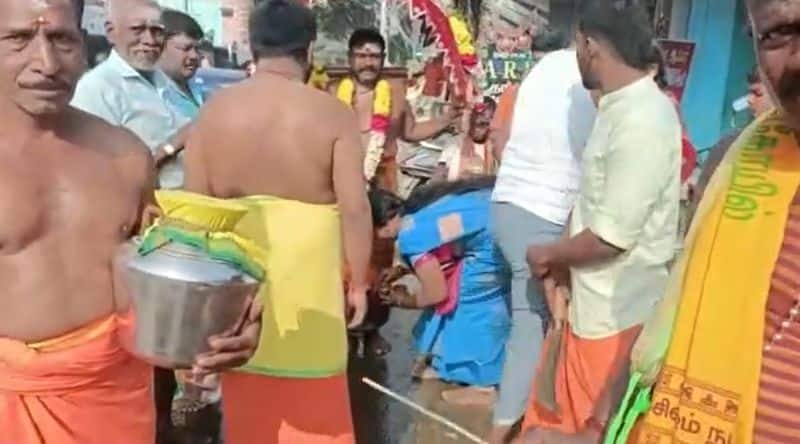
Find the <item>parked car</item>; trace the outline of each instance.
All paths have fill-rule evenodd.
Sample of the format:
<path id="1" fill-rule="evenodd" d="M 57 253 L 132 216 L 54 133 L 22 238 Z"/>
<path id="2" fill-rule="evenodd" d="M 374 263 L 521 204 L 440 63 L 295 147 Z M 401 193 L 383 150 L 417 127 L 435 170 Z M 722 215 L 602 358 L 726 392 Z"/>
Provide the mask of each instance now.
<path id="1" fill-rule="evenodd" d="M 199 86 L 200 90 L 205 98 L 208 99 L 215 92 L 220 89 L 233 85 L 246 79 L 248 74 L 240 70 L 215 68 L 201 68 L 191 81 L 197 86 Z"/>

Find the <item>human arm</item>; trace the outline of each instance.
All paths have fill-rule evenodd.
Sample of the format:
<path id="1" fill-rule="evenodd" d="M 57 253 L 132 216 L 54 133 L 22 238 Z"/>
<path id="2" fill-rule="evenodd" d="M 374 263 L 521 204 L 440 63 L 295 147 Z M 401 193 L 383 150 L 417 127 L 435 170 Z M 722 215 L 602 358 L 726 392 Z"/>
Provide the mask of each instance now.
<path id="1" fill-rule="evenodd" d="M 368 271 L 372 245 L 372 226 L 370 206 L 367 197 L 363 170 L 364 156 L 364 148 L 361 142 L 355 116 L 342 107 L 335 112 L 336 126 L 339 130 L 333 149 L 333 185 L 341 216 L 345 257 L 351 273 L 351 280 L 348 289 L 348 300 L 352 313 L 349 328 L 357 327 L 363 322 L 367 307 L 366 294 L 369 286 Z"/>
<path id="2" fill-rule="evenodd" d="M 424 255 L 414 262 L 414 272 L 421 285 L 421 290 L 417 293 L 412 293 L 403 285 L 392 286 L 390 291 L 382 296 L 385 303 L 403 308 L 414 309 L 418 309 L 425 308 L 437 305 L 444 301 L 447 297 L 448 293 L 446 278 L 442 270 L 440 262 L 433 255 Z"/>
<path id="3" fill-rule="evenodd" d="M 404 102 L 403 119 L 403 130 L 400 137 L 407 142 L 419 142 L 434 138 L 442 133 L 458 120 L 462 113 L 460 108 L 450 107 L 444 115 L 438 118 L 428 121 L 422 122 L 418 122 L 408 102 Z"/>
<path id="4" fill-rule="evenodd" d="M 495 159 L 501 161 L 503 152 L 510 136 L 513 113 L 519 85 L 510 85 L 503 93 L 499 99 L 496 111 L 491 124 L 490 131 L 490 139 L 492 147 L 492 153 Z"/>
<path id="5" fill-rule="evenodd" d="M 164 143 L 158 147 L 154 154 L 154 161 L 157 168 L 159 168 L 179 153 L 184 150 L 194 125 L 191 123 L 187 123 L 182 127 Z"/>
<path id="6" fill-rule="evenodd" d="M 664 192 L 670 187 L 678 188 L 680 169 L 680 137 L 679 128 L 675 131 L 650 132 L 650 137 L 645 130 L 619 128 L 605 155 L 599 155 L 595 162 L 600 163 L 604 177 L 604 189 L 583 191 L 595 194 L 597 198 L 591 210 L 582 214 L 586 228 L 575 235 L 551 245 L 531 247 L 528 252 L 528 259 L 534 273 L 540 276 L 546 275 L 554 270 L 585 266 L 609 260 L 635 247 L 647 221 L 659 200 L 664 199 Z"/>
<path id="7" fill-rule="evenodd" d="M 213 139 L 217 123 L 215 120 L 216 107 L 212 101 L 201 113 L 198 119 L 193 125 L 191 133 L 187 135 L 185 146 L 183 161 L 184 173 L 184 187 L 186 191 L 214 196 L 211 188 L 205 151 L 206 146 L 211 146 L 209 141 Z"/>

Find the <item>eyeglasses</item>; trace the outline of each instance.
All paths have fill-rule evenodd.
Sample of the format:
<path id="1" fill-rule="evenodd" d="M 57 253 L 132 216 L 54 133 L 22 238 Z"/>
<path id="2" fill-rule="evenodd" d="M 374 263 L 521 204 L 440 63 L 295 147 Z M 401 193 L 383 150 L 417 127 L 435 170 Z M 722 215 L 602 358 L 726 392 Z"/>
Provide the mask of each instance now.
<path id="1" fill-rule="evenodd" d="M 759 48 L 764 49 L 780 49 L 788 45 L 800 36 L 800 22 L 796 23 L 792 23 L 779 25 L 762 33 L 757 34 L 756 38 Z"/>

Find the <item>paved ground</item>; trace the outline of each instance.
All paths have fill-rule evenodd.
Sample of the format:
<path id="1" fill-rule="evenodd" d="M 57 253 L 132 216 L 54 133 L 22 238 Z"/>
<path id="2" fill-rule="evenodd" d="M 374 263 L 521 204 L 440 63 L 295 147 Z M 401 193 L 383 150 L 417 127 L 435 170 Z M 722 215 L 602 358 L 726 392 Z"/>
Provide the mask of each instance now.
<path id="1" fill-rule="evenodd" d="M 401 310 L 393 310 L 391 322 L 382 330 L 383 336 L 393 345 L 393 351 L 384 359 L 369 358 L 361 359 L 352 357 L 350 361 L 350 384 L 355 425 L 359 444 L 435 444 L 470 443 L 470 441 L 454 433 L 362 383 L 360 378 L 367 377 L 405 396 L 447 418 L 479 436 L 486 436 L 490 425 L 490 413 L 487 409 L 465 408 L 454 408 L 441 400 L 441 391 L 448 386 L 437 382 L 412 383 L 409 373 L 414 355 L 411 340 L 411 330 L 419 313 Z"/>

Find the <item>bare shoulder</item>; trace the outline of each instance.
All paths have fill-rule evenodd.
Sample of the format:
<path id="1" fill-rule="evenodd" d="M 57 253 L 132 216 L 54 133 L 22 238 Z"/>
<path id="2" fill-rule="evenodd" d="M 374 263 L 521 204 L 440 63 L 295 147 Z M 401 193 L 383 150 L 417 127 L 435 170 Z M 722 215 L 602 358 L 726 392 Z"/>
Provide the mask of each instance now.
<path id="1" fill-rule="evenodd" d="M 350 125 L 356 125 L 356 119 L 352 110 L 345 104 L 340 101 L 335 95 L 316 89 L 309 88 L 308 94 L 310 101 L 314 104 L 315 108 L 324 112 L 337 128 L 344 129 L 350 129 Z"/>
<path id="2" fill-rule="evenodd" d="M 129 180 L 137 184 L 144 184 L 150 180 L 154 166 L 153 158 L 148 148 L 134 133 L 127 129 L 109 124 L 103 120 L 78 109 L 72 109 L 70 119 L 73 123 L 73 128 L 78 128 L 73 135 L 75 143 L 82 148 L 101 153 L 105 157 L 118 168 L 124 179 Z"/>

